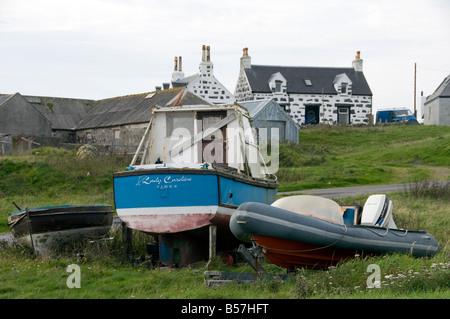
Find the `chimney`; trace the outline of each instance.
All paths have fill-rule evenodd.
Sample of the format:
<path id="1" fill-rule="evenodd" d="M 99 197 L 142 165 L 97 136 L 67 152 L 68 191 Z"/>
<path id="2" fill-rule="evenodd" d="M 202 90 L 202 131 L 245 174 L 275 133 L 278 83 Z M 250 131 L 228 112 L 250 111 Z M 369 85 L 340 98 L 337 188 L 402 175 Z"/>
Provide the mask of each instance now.
<path id="1" fill-rule="evenodd" d="M 204 44 L 202 47 L 202 62 L 206 62 L 206 47 Z"/>
<path id="2" fill-rule="evenodd" d="M 184 74 L 182 71 L 182 58 L 181 56 L 179 57 L 175 57 L 174 60 L 174 70 L 172 74 L 172 82 L 177 81 L 183 78 L 184 78 Z"/>
<path id="3" fill-rule="evenodd" d="M 251 68 L 251 58 L 248 54 L 248 48 L 244 48 L 243 51 L 243 56 L 241 58 L 240 65 L 241 69 L 246 68 Z"/>
<path id="4" fill-rule="evenodd" d="M 355 58 L 352 62 L 352 65 L 355 71 L 362 72 L 363 70 L 363 61 L 360 56 L 360 51 L 357 51 Z"/>
<path id="5" fill-rule="evenodd" d="M 200 76 L 209 77 L 213 76 L 213 64 L 210 60 L 210 46 L 203 45 L 202 48 L 202 61 L 199 66 Z"/>

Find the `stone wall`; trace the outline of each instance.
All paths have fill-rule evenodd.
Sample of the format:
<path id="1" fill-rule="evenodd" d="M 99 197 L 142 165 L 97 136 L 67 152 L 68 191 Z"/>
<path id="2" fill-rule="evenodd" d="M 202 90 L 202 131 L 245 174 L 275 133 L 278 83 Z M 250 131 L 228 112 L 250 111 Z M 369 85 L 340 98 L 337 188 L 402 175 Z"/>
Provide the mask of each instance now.
<path id="1" fill-rule="evenodd" d="M 255 93 L 250 95 L 246 89 L 242 85 L 239 97 L 247 100 L 256 99 L 254 100 L 272 98 L 282 106 L 298 124 L 305 124 L 305 115 L 307 105 L 320 105 L 319 115 L 320 123 L 331 124 L 337 124 L 338 120 L 338 107 L 348 107 L 350 111 L 350 124 L 370 124 L 370 120 L 372 111 L 372 96 L 344 95 L 299 94 Z"/>
<path id="2" fill-rule="evenodd" d="M 141 140 L 147 126 L 147 122 L 142 124 L 124 125 L 115 127 L 92 129 L 88 129 L 77 131 L 76 137 L 77 143 L 84 144 L 94 144 L 115 152 L 127 154 L 134 154 Z"/>

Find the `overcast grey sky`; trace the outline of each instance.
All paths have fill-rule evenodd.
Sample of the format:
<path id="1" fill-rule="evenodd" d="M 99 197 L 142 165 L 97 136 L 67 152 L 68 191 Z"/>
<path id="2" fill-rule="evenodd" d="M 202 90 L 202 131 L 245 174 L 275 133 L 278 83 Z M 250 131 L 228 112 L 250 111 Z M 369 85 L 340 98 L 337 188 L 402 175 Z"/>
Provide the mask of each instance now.
<path id="1" fill-rule="evenodd" d="M 380 0 L 376 1 L 338 0 L 233 0 L 229 1 L 183 0 L 0 0 L 0 93 L 20 93 L 26 95 L 32 95 L 98 99 L 153 91 L 156 85 L 170 81 L 175 56 L 183 56 L 183 70 L 187 76 L 196 73 L 201 59 L 202 44 L 211 45 L 211 59 L 214 64 L 214 74 L 233 93 L 239 72 L 239 61 L 244 47 L 248 47 L 253 64 L 349 67 L 358 49 L 364 62 L 364 73 L 372 90 L 374 107 L 413 107 L 414 81 L 414 63 L 417 63 L 417 95 L 430 95 L 450 72 L 450 0 Z"/>

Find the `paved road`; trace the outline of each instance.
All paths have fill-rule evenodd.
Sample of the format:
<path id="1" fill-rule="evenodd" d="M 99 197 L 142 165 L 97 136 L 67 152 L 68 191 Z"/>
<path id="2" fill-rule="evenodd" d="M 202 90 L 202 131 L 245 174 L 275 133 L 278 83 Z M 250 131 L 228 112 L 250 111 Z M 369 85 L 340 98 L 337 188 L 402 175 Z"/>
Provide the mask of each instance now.
<path id="1" fill-rule="evenodd" d="M 397 192 L 401 192 L 406 190 L 413 184 L 392 184 L 390 185 L 380 185 L 368 186 L 346 187 L 339 188 L 319 189 L 314 189 L 301 191 L 283 192 L 279 192 L 278 195 L 299 195 L 303 194 L 314 195 L 329 198 L 338 198 L 355 196 L 367 194 L 381 194 Z M 441 185 L 447 185 L 450 181 L 444 181 L 442 182 L 437 182 Z"/>

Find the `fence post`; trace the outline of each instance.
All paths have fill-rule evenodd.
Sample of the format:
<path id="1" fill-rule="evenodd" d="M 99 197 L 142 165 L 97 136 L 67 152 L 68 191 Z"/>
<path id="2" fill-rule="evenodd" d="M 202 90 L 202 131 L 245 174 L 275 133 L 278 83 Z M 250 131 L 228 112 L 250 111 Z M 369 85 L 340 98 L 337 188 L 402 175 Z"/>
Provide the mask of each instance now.
<path id="1" fill-rule="evenodd" d="M 217 226 L 215 225 L 210 225 L 209 228 L 209 259 L 211 259 L 215 257 L 216 255 L 216 246 L 217 230 Z"/>

